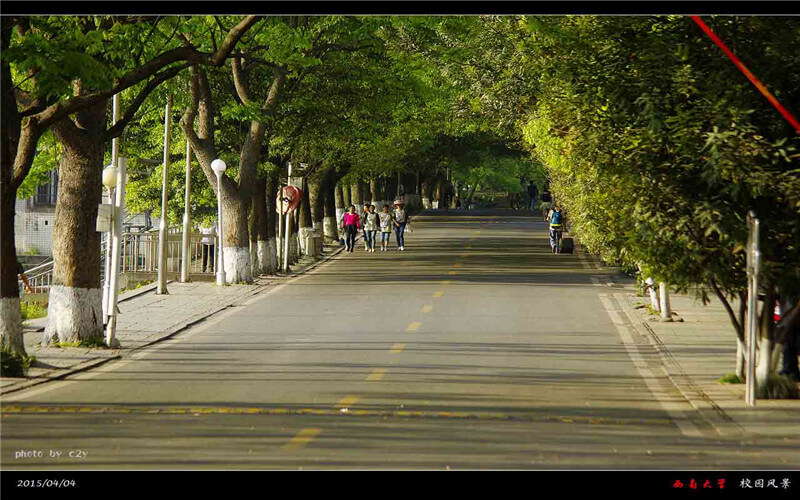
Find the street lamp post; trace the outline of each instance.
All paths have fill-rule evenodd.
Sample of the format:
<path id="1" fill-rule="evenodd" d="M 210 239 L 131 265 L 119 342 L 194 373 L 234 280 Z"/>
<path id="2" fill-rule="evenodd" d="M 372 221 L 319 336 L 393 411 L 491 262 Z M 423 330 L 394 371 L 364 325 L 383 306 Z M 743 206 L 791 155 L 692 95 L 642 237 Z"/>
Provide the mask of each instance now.
<path id="1" fill-rule="evenodd" d="M 216 175 L 217 179 L 218 216 L 218 244 L 217 253 L 218 257 L 217 274 L 217 285 L 222 286 L 226 284 L 226 277 L 224 267 L 223 245 L 224 237 L 224 227 L 221 201 L 222 177 L 226 169 L 226 165 L 224 161 L 220 159 L 215 159 L 211 164 L 212 169 Z"/>
<path id="2" fill-rule="evenodd" d="M 120 266 L 120 254 L 122 230 L 121 217 L 124 211 L 124 205 L 126 174 L 127 160 L 123 157 L 119 157 L 116 172 L 116 197 L 112 212 L 112 247 L 110 271 L 108 310 L 108 322 L 106 334 L 106 345 L 110 348 L 120 348 L 119 343 L 115 336 L 117 317 L 117 302 L 119 287 L 118 282 Z M 112 173 L 104 171 L 103 181 L 111 184 Z"/>
<path id="3" fill-rule="evenodd" d="M 159 229 L 158 252 L 158 276 L 157 294 L 168 294 L 167 285 L 166 267 L 167 263 L 167 242 L 168 224 L 167 215 L 168 185 L 167 187 L 168 178 L 170 143 L 170 132 L 172 96 L 169 94 L 166 105 L 164 131 L 164 163 L 162 175 L 162 189 L 161 220 Z"/>
<path id="4" fill-rule="evenodd" d="M 291 213 L 287 210 L 285 218 L 286 220 L 285 224 L 284 255 L 283 253 L 284 261 L 283 272 L 287 274 L 290 270 L 289 265 L 289 256 L 291 232 Z M 288 165 L 287 186 L 292 185 L 292 164 L 290 161 Z"/>
<path id="5" fill-rule="evenodd" d="M 107 232 L 106 243 L 104 283 L 102 300 L 103 320 L 104 325 L 108 324 L 110 293 L 112 241 L 112 236 L 114 232 L 114 226 L 115 220 L 113 216 L 113 207 L 115 206 L 114 197 L 116 182 L 117 170 L 114 162 L 105 168 L 102 173 L 102 181 L 108 192 L 108 204 L 111 208 L 111 226 Z"/>
<path id="6" fill-rule="evenodd" d="M 181 252 L 181 277 L 180 281 L 184 283 L 189 282 L 190 241 L 191 223 L 190 225 L 191 211 L 190 205 L 191 193 L 191 146 L 187 139 L 186 150 L 185 183 L 185 208 L 183 220 L 183 228 Z"/>
<path id="7" fill-rule="evenodd" d="M 747 263 L 748 297 L 747 312 L 748 323 L 746 328 L 747 336 L 747 365 L 745 395 L 746 403 L 753 408 L 756 404 L 756 393 L 757 389 L 756 376 L 756 348 L 758 327 L 757 320 L 757 310 L 759 279 L 759 274 L 761 263 L 761 255 L 759 243 L 760 223 L 752 209 L 747 215 L 747 222 L 749 226 L 749 236 L 747 250 Z"/>

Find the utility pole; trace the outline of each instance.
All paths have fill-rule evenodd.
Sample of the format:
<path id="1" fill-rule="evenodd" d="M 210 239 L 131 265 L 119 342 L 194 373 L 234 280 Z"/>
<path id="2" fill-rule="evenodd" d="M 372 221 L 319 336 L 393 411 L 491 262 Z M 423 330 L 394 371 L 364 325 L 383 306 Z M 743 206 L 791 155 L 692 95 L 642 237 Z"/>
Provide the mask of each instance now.
<path id="1" fill-rule="evenodd" d="M 185 208 L 183 220 L 182 248 L 181 251 L 181 276 L 180 281 L 183 283 L 189 282 L 189 261 L 191 257 L 190 252 L 190 234 L 191 228 L 190 219 L 191 215 L 190 211 L 191 181 L 190 173 L 191 167 L 191 147 L 187 138 L 186 145 L 185 187 Z"/>
<path id="2" fill-rule="evenodd" d="M 108 324 L 109 307 L 108 307 L 110 296 L 112 239 L 113 229 L 107 233 L 104 273 L 104 285 L 102 301 L 103 319 L 103 324 Z M 111 164 L 115 170 L 119 168 L 118 164 L 119 152 L 119 138 L 112 138 L 112 159 Z M 119 119 L 119 94 L 115 94 L 112 99 L 113 119 L 114 125 Z M 108 188 L 109 204 L 115 206 L 114 193 L 114 187 Z"/>
<path id="3" fill-rule="evenodd" d="M 289 250 L 290 246 L 289 243 L 291 236 L 291 229 L 292 213 L 287 211 L 286 216 L 286 224 L 284 246 L 284 264 L 283 269 L 284 273 L 289 273 Z M 289 162 L 288 167 L 287 186 L 291 186 L 292 170 L 292 164 L 293 163 Z M 282 209 L 283 207 L 283 200 L 282 202 Z"/>
<path id="4" fill-rule="evenodd" d="M 166 283 L 166 266 L 167 258 L 166 254 L 167 246 L 167 209 L 168 193 L 167 188 L 169 161 L 170 143 L 170 116 L 172 101 L 172 97 L 170 94 L 167 99 L 165 116 L 164 145 L 164 160 L 162 178 L 162 194 L 161 217 L 159 232 L 158 261 L 158 283 L 157 294 L 168 294 Z"/>

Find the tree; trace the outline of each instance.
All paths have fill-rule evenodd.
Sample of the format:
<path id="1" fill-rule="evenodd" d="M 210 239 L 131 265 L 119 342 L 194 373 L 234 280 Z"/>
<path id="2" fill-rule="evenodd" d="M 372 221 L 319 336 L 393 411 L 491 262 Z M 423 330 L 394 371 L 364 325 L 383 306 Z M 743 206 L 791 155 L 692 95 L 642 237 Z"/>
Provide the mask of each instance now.
<path id="1" fill-rule="evenodd" d="M 251 15 L 232 28 L 215 52 L 204 52 L 192 46 L 171 46 L 168 42 L 156 45 L 148 43 L 157 30 L 161 20 L 148 18 L 32 17 L 3 18 L 2 106 L 4 111 L 1 134 L 5 145 L 0 172 L 3 186 L 2 267 L 1 289 L 3 340 L 21 354 L 21 325 L 16 319 L 19 298 L 13 263 L 16 259 L 13 229 L 13 205 L 17 190 L 31 170 L 39 138 L 51 128 L 64 149 L 59 170 L 62 187 L 57 207 L 54 282 L 51 292 L 46 338 L 67 341 L 100 333 L 99 238 L 93 223 L 100 198 L 100 175 L 104 142 L 120 134 L 150 92 L 185 67 L 181 62 L 188 61 L 195 64 L 222 64 L 241 36 L 258 20 Z M 121 121 L 106 130 L 105 118 L 108 101 L 113 95 L 136 87 L 137 93 Z M 186 21 L 185 26 L 196 30 L 197 22 Z"/>

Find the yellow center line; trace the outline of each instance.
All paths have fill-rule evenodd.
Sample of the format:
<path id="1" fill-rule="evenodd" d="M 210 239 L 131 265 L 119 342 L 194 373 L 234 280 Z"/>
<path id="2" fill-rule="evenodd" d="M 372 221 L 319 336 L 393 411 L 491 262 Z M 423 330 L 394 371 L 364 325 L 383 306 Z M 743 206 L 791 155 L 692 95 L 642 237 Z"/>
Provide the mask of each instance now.
<path id="1" fill-rule="evenodd" d="M 457 275 L 458 273 L 458 271 L 449 271 L 449 273 L 447 274 L 452 275 Z"/>
<path id="2" fill-rule="evenodd" d="M 426 305 L 422 307 L 421 312 L 422 313 L 429 313 L 433 308 L 433 306 L 431 305 Z"/>
<path id="3" fill-rule="evenodd" d="M 394 343 L 390 351 L 390 353 L 398 353 L 402 351 L 405 347 L 406 343 Z"/>
<path id="4" fill-rule="evenodd" d="M 317 428 L 305 428 L 298 432 L 290 441 L 290 442 L 283 446 L 282 449 L 286 450 L 299 448 L 307 444 L 315 437 L 321 433 L 321 429 Z"/>
<path id="5" fill-rule="evenodd" d="M 343 398 L 335 405 L 335 408 L 343 408 L 348 407 L 354 404 L 360 400 L 361 399 L 357 396 L 347 396 Z"/>
<path id="6" fill-rule="evenodd" d="M 417 331 L 421 325 L 421 322 L 413 322 L 407 327 L 406 332 L 408 333 Z"/>
<path id="7" fill-rule="evenodd" d="M 444 286 L 451 284 L 450 280 L 444 280 L 439 283 Z"/>
<path id="8" fill-rule="evenodd" d="M 433 294 L 434 299 L 435 298 L 440 298 L 443 294 L 445 292 L 439 291 L 438 291 Z"/>
<path id="9" fill-rule="evenodd" d="M 381 380 L 384 376 L 387 370 L 382 368 L 380 369 L 375 369 L 372 373 L 372 374 L 368 376 L 366 380 L 369 381 L 377 381 Z"/>

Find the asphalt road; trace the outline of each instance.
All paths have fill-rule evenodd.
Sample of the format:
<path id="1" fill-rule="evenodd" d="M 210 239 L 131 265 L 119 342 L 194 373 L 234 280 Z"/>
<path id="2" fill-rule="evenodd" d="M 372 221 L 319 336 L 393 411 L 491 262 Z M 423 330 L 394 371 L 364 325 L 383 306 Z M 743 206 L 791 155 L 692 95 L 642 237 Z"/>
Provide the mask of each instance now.
<path id="1" fill-rule="evenodd" d="M 704 422 L 658 369 L 658 359 L 646 340 L 633 337 L 634 345 L 624 345 L 603 287 L 594 286 L 609 273 L 572 255 L 551 255 L 545 225 L 537 218 L 498 213 L 482 215 L 453 214 L 419 218 L 404 251 L 365 253 L 361 244 L 352 255 L 344 253 L 309 274 L 260 295 L 136 356 L 3 398 L 2 468 L 164 469 L 219 468 L 544 469 L 719 469 L 787 468 L 800 462 L 797 445 L 780 439 L 725 439 Z M 42 457 L 21 454 L 38 450 Z"/>

